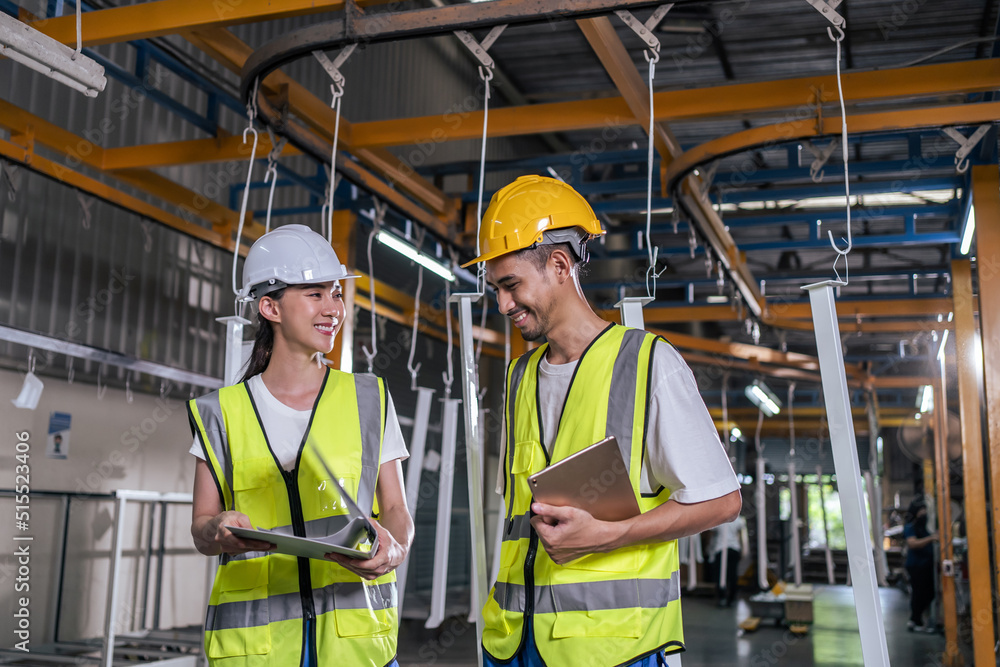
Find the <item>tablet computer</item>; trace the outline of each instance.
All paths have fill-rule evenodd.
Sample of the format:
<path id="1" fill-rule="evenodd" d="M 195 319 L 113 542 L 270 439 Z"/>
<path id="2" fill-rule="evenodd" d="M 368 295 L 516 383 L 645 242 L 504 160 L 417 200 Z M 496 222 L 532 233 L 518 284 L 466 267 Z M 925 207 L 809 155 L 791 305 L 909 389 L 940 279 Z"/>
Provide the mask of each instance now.
<path id="1" fill-rule="evenodd" d="M 597 519 L 605 521 L 619 521 L 638 515 L 640 510 L 629 476 L 628 467 L 625 463 L 616 438 L 611 436 L 549 466 L 527 478 L 535 500 L 555 506 L 571 506 L 586 510 Z"/>
<path id="2" fill-rule="evenodd" d="M 320 538 L 309 538 L 286 535 L 263 529 L 251 529 L 235 526 L 224 526 L 234 534 L 242 538 L 268 542 L 276 545 L 276 552 L 296 556 L 324 560 L 327 553 L 336 553 L 363 560 L 371 558 L 377 550 L 377 535 L 368 522 L 356 518 L 351 520 L 347 526 L 333 535 Z M 360 543 L 367 538 L 372 542 L 371 549 L 361 550 Z"/>
<path id="3" fill-rule="evenodd" d="M 316 538 L 299 537 L 281 534 L 269 530 L 251 529 L 234 526 L 224 526 L 234 534 L 242 538 L 258 540 L 274 544 L 278 553 L 324 560 L 326 553 L 336 553 L 359 559 L 366 560 L 374 556 L 378 548 L 378 534 L 371 522 L 352 497 L 346 492 L 320 450 L 311 444 L 316 456 L 347 508 L 349 521 L 346 526 L 332 535 Z M 370 547 L 362 543 L 369 542 Z"/>

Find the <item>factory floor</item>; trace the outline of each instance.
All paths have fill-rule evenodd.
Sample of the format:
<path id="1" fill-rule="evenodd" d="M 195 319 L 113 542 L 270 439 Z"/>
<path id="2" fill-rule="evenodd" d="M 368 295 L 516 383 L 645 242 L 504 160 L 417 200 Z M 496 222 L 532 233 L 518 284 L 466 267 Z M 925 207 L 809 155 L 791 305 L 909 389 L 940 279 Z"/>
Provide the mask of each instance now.
<path id="1" fill-rule="evenodd" d="M 814 606 L 814 624 L 806 635 L 799 638 L 768 620 L 763 621 L 757 631 L 738 636 L 737 623 L 749 615 L 749 608 L 744 600 L 731 609 L 717 608 L 711 598 L 689 597 L 684 599 L 683 614 L 687 650 L 682 656 L 683 667 L 767 667 L 786 664 L 791 667 L 863 665 L 857 621 L 851 589 L 845 586 L 825 586 L 817 588 Z M 399 662 L 402 667 L 423 665 L 472 666 L 477 665 L 475 627 L 460 618 L 448 618 L 437 631 L 425 630 L 419 621 L 406 620 L 400 630 Z M 906 632 L 906 622 L 909 616 L 909 602 L 907 596 L 897 588 L 880 589 L 890 664 L 920 667 L 939 665 L 945 641 L 940 634 L 917 634 Z"/>

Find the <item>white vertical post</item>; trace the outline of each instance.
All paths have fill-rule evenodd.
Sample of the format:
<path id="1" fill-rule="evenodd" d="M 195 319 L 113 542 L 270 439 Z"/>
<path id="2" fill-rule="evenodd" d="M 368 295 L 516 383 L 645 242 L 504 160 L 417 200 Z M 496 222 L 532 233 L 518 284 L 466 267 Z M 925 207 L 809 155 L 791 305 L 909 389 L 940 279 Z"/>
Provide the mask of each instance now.
<path id="1" fill-rule="evenodd" d="M 441 467 L 438 472 L 438 509 L 437 524 L 434 534 L 434 574 L 431 584 L 431 611 L 424 628 L 437 628 L 444 620 L 444 610 L 445 600 L 448 590 L 448 554 L 451 543 L 451 533 L 452 493 L 455 487 L 455 441 L 458 436 L 458 404 L 462 402 L 456 398 L 446 398 L 441 401 L 444 405 L 441 417 L 442 424 L 441 437 Z"/>
<path id="2" fill-rule="evenodd" d="M 758 577 L 758 584 L 763 591 L 770 588 L 767 577 L 768 561 L 766 534 L 766 502 L 764 480 L 766 462 L 759 451 L 756 462 L 756 506 L 757 514 L 756 521 L 757 525 Z"/>
<path id="3" fill-rule="evenodd" d="M 828 520 L 825 505 L 825 496 L 824 487 L 822 481 L 822 466 L 818 464 L 816 467 L 817 483 L 819 492 L 822 520 L 824 539 L 824 550 L 828 582 L 829 586 L 835 584 L 835 576 L 831 550 L 829 544 L 829 533 Z"/>
<path id="4" fill-rule="evenodd" d="M 462 365 L 462 385 L 463 389 L 469 505 L 470 531 L 472 551 L 472 605 L 475 615 L 478 639 L 481 644 L 483 629 L 483 618 L 476 608 L 479 603 L 486 600 L 488 594 L 487 583 L 487 569 L 485 549 L 485 526 L 483 505 L 481 443 L 482 439 L 479 406 L 479 384 L 476 364 L 471 305 L 473 301 L 479 301 L 483 296 L 475 293 L 453 294 L 450 300 L 459 304 L 460 346 Z M 481 667 L 483 655 L 478 651 L 478 660 Z"/>
<path id="5" fill-rule="evenodd" d="M 124 496 L 118 495 L 115 499 L 115 509 L 112 539 L 108 594 L 106 606 L 105 634 L 102 658 L 103 667 L 112 667 L 114 656 L 114 648 L 116 632 L 116 619 L 118 615 L 117 593 L 124 532 L 121 525 L 124 520 L 127 500 Z"/>
<path id="6" fill-rule="evenodd" d="M 429 417 L 434 390 L 429 388 L 417 387 L 418 394 L 413 426 L 405 485 L 406 502 L 411 518 L 415 523 L 419 490 L 424 462 L 426 440 L 429 422 Z M 397 569 L 398 607 L 401 613 L 403 608 L 409 561 L 409 555 Z"/>
<path id="7" fill-rule="evenodd" d="M 654 298 L 648 297 L 627 297 L 620 300 L 616 305 L 620 311 L 622 324 L 625 326 L 638 329 L 644 329 L 644 319 L 642 310 L 645 305 L 652 302 Z"/>
<path id="8" fill-rule="evenodd" d="M 244 363 L 243 356 L 243 327 L 252 323 L 248 320 L 238 316 L 217 317 L 216 321 L 226 324 L 224 379 L 225 386 L 235 385 L 239 382 L 240 372 Z"/>
<path id="9" fill-rule="evenodd" d="M 801 558 L 801 548 L 799 535 L 798 501 L 796 475 L 796 466 L 794 460 L 790 460 L 788 464 L 789 485 L 790 497 L 791 501 L 790 506 L 790 520 L 792 529 L 791 542 L 793 565 L 794 579 L 795 585 L 800 585 L 802 581 Z"/>
<path id="10" fill-rule="evenodd" d="M 881 607 L 878 595 L 872 551 L 863 502 L 860 471 L 835 302 L 833 280 L 804 287 L 809 294 L 816 339 L 834 463 L 837 474 L 855 603 L 857 611 L 863 656 L 866 667 L 888 666 L 889 662 Z"/>
<path id="11" fill-rule="evenodd" d="M 444 620 L 447 588 L 451 521 L 453 508 L 452 504 L 454 480 L 458 409 L 461 400 L 448 398 L 443 400 L 441 461 L 439 471 L 438 501 L 435 540 L 431 603 L 431 610 L 424 627 L 431 629 L 439 627 Z"/>

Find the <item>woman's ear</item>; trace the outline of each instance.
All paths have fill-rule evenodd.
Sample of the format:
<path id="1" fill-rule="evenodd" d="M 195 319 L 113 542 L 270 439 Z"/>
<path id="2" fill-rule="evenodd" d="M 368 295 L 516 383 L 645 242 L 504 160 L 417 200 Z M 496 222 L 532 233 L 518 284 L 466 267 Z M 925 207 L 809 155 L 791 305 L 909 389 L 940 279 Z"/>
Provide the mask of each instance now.
<path id="1" fill-rule="evenodd" d="M 258 310 L 262 317 L 272 322 L 280 322 L 280 310 L 277 301 L 268 296 L 262 296 L 258 304 Z"/>

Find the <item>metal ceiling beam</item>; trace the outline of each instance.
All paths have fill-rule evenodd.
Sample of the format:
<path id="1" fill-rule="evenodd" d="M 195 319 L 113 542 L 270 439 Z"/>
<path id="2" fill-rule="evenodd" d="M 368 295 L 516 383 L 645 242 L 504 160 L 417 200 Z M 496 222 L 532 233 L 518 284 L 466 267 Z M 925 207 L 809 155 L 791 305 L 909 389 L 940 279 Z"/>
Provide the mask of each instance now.
<path id="1" fill-rule="evenodd" d="M 837 100 L 836 76 L 828 75 L 659 92 L 654 95 L 656 120 L 669 122 L 778 113 L 787 111 L 806 112 L 814 119 L 817 104 L 834 104 Z M 842 74 L 846 104 L 871 101 L 942 96 L 1000 89 L 1000 58 Z M 637 121 L 625 99 L 618 97 L 600 99 L 490 109 L 490 136 L 511 136 L 645 124 L 649 119 Z M 421 117 L 354 123 L 352 139 L 357 146 L 379 147 L 471 139 L 481 136 L 482 111 L 463 114 L 460 123 L 446 122 L 440 114 Z"/>
<path id="2" fill-rule="evenodd" d="M 901 317 L 930 317 L 947 314 L 954 311 L 951 298 L 912 298 L 908 299 L 874 299 L 842 300 L 837 303 L 838 316 L 842 318 Z M 644 318 L 647 323 L 657 324 L 702 321 L 739 321 L 738 313 L 732 305 L 699 305 L 668 307 L 658 306 L 644 307 Z M 785 326 L 786 321 L 798 319 L 809 320 L 811 311 L 808 301 L 787 303 L 769 302 L 770 318 L 763 320 L 769 324 L 776 322 L 776 326 Z M 926 321 L 927 330 L 941 330 L 952 327 L 951 323 Z M 600 312 L 607 319 L 616 319 L 616 309 Z M 876 323 L 862 322 L 867 325 Z"/>
<path id="3" fill-rule="evenodd" d="M 703 196 L 701 180 L 692 175 L 679 192 L 679 198 L 726 269 L 753 314 L 759 316 L 763 310 L 763 301 L 754 278 L 737 246 L 709 201 Z M 577 23 L 628 106 L 631 114 L 644 128 L 650 114 L 647 87 L 608 18 L 579 19 Z M 653 122 L 653 141 L 661 160 L 661 169 L 683 153 L 680 144 L 668 126 L 662 122 Z"/>
<path id="4" fill-rule="evenodd" d="M 158 0 L 132 5 L 84 12 L 81 17 L 83 45 L 90 46 L 129 41 L 179 33 L 189 30 L 249 23 L 325 12 L 342 11 L 346 3 L 342 0 L 283 0 L 279 3 L 269 0 L 239 0 L 235 2 L 207 2 L 203 0 Z M 37 20 L 29 25 L 65 44 L 75 44 L 76 36 L 75 15 L 71 13 L 64 16 Z M 354 0 L 360 6 L 383 4 L 388 0 Z"/>
<path id="5" fill-rule="evenodd" d="M 341 116 L 339 136 L 341 147 L 359 160 L 361 164 L 381 175 L 388 183 L 338 153 L 338 169 L 343 169 L 348 178 L 403 211 L 442 238 L 454 239 L 458 231 L 459 203 L 415 173 L 414 169 L 383 149 L 356 148 L 353 143 L 351 122 Z M 275 72 L 262 82 L 262 98 L 267 108 L 272 108 L 264 92 L 283 102 L 282 117 L 292 114 L 303 122 L 315 136 L 314 152 L 320 152 L 324 157 L 320 162 L 328 162 L 335 118 L 329 106 L 301 85 L 282 72 Z M 225 28 L 213 28 L 186 33 L 186 39 L 235 73 L 239 73 L 253 50 Z M 425 210 L 409 201 L 396 188 L 409 194 L 430 211 Z"/>

